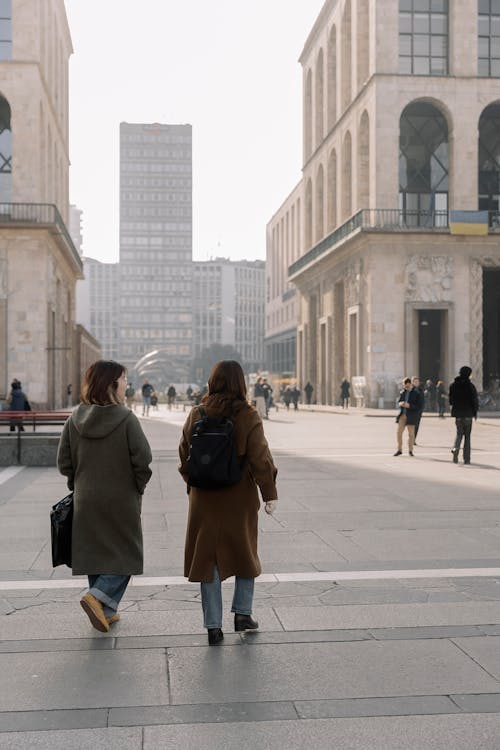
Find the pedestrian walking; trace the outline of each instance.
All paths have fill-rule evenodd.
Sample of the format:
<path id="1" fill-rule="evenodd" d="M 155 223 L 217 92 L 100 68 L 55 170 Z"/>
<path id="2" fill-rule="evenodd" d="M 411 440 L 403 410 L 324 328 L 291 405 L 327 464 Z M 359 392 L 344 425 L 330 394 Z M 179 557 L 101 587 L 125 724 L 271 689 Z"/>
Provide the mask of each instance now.
<path id="1" fill-rule="evenodd" d="M 170 385 L 170 386 L 167 391 L 167 401 L 168 409 L 170 410 L 175 403 L 177 393 L 175 388 L 174 385 Z"/>
<path id="2" fill-rule="evenodd" d="M 131 382 L 127 386 L 125 393 L 126 404 L 128 408 L 135 411 L 135 403 L 134 398 L 135 394 L 135 390 Z"/>
<path id="3" fill-rule="evenodd" d="M 436 398 L 438 414 L 439 418 L 445 418 L 446 402 L 447 395 L 446 390 L 443 380 L 438 380 L 436 384 Z"/>
<path id="4" fill-rule="evenodd" d="M 273 389 L 268 382 L 266 378 L 263 378 L 261 387 L 264 398 L 265 404 L 265 412 L 266 418 L 269 418 L 269 411 L 272 404 L 272 399 Z"/>
<path id="5" fill-rule="evenodd" d="M 300 390 L 297 386 L 298 385 L 294 384 L 291 390 L 291 396 L 292 402 L 294 406 L 294 410 L 297 411 L 298 409 L 298 404 L 300 396 L 301 391 Z"/>
<path id="6" fill-rule="evenodd" d="M 464 366 L 459 369 L 459 374 L 449 388 L 449 400 L 451 407 L 451 416 L 455 417 L 456 433 L 455 442 L 452 451 L 453 462 L 458 464 L 458 460 L 462 439 L 464 439 L 463 455 L 463 460 L 466 465 L 471 464 L 471 440 L 472 420 L 477 419 L 478 405 L 478 396 L 476 388 L 470 380 L 472 369 L 468 366 Z"/>
<path id="7" fill-rule="evenodd" d="M 436 386 L 430 379 L 427 379 L 425 385 L 424 391 L 425 403 L 424 407 L 426 411 L 431 412 L 436 412 L 436 395 L 437 391 Z"/>
<path id="8" fill-rule="evenodd" d="M 93 627 L 102 632 L 107 632 L 110 626 L 119 619 L 118 607 L 132 575 L 143 573 L 143 546 L 141 520 L 142 495 L 151 476 L 149 465 L 152 459 L 150 447 L 137 418 L 124 404 L 127 382 L 126 369 L 117 362 L 99 360 L 89 367 L 84 376 L 81 393 L 81 402 L 65 424 L 59 444 L 57 462 L 60 473 L 67 477 L 68 489 L 74 493 L 74 512 L 72 530 L 72 575 L 88 575 L 89 590 L 80 602 Z"/>
<path id="9" fill-rule="evenodd" d="M 305 385 L 304 390 L 306 397 L 306 401 L 307 405 L 311 405 L 311 400 L 314 389 L 309 380 Z"/>
<path id="10" fill-rule="evenodd" d="M 158 396 L 155 390 L 153 392 L 151 396 L 151 406 L 154 412 L 159 410 L 158 403 Z"/>
<path id="11" fill-rule="evenodd" d="M 252 617 L 254 580 L 262 570 L 257 551 L 259 502 L 257 486 L 260 490 L 266 513 L 273 513 L 277 505 L 276 480 L 277 472 L 264 434 L 262 420 L 254 407 L 247 403 L 246 384 L 241 366 L 236 361 L 220 361 L 213 368 L 208 381 L 209 389 L 202 402 L 203 409 L 209 418 L 229 418 L 233 424 L 234 445 L 242 468 L 242 479 L 235 484 L 219 489 L 205 489 L 189 486 L 188 480 L 190 444 L 193 427 L 202 417 L 199 407 L 193 407 L 185 423 L 179 448 L 180 460 L 179 471 L 188 485 L 189 508 L 185 548 L 184 574 L 191 581 L 200 582 L 204 627 L 208 630 L 208 643 L 213 646 L 223 640 L 221 581 L 235 575 L 235 587 L 231 610 L 234 614 L 234 628 L 236 632 L 258 629 L 258 624 Z"/>
<path id="12" fill-rule="evenodd" d="M 418 433 L 424 407 L 425 402 L 424 389 L 421 385 L 420 379 L 417 375 L 412 378 L 412 384 L 414 388 L 418 394 L 418 406 L 419 404 L 418 412 L 415 423 L 414 440 L 414 445 L 416 445 L 416 440 Z"/>
<path id="13" fill-rule="evenodd" d="M 400 393 L 398 403 L 400 411 L 395 421 L 398 423 L 397 436 L 397 449 L 393 456 L 398 456 L 402 454 L 403 444 L 403 433 L 406 427 L 408 434 L 408 443 L 409 455 L 413 456 L 414 437 L 416 420 L 421 407 L 421 401 L 419 392 L 413 384 L 411 379 L 407 377 L 403 382 L 403 389 Z"/>
<path id="14" fill-rule="evenodd" d="M 258 413 L 261 419 L 267 419 L 264 390 L 263 389 L 262 378 L 258 377 L 254 385 L 253 392 L 253 399 L 255 402 L 255 406 Z"/>
<path id="15" fill-rule="evenodd" d="M 8 411 L 31 411 L 31 407 L 27 398 L 22 388 L 21 382 L 15 377 L 11 383 L 11 392 L 8 401 Z M 9 424 L 9 429 L 11 432 L 15 432 L 17 426 L 18 432 L 24 431 L 22 416 L 10 419 Z"/>
<path id="16" fill-rule="evenodd" d="M 341 404 L 343 409 L 347 409 L 349 405 L 350 393 L 350 383 L 345 376 L 341 383 L 340 392 L 340 398 Z"/>
<path id="17" fill-rule="evenodd" d="M 282 396 L 282 400 L 285 405 L 287 411 L 289 411 L 290 404 L 292 399 L 292 394 L 290 386 L 291 385 L 287 385 L 283 391 Z"/>
<path id="18" fill-rule="evenodd" d="M 151 397 L 154 389 L 147 379 L 144 382 L 141 390 L 142 394 L 142 399 L 143 405 L 142 412 L 142 416 L 148 416 L 151 403 Z"/>

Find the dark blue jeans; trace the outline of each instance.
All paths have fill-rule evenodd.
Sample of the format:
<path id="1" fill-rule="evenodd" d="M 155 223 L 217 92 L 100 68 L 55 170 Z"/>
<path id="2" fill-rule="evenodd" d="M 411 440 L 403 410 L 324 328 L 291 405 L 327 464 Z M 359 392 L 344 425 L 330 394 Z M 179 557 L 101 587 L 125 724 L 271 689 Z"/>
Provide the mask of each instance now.
<path id="1" fill-rule="evenodd" d="M 464 438 L 463 459 L 466 464 L 470 463 L 471 453 L 471 441 L 472 417 L 463 417 L 455 419 L 456 427 L 456 436 L 454 450 L 458 454 L 461 446 L 462 438 Z"/>

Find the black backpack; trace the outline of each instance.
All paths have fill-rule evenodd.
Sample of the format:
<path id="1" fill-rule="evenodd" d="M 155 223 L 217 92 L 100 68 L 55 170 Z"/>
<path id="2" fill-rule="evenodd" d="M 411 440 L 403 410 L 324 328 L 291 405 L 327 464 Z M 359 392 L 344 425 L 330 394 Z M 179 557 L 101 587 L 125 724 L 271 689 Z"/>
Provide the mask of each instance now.
<path id="1" fill-rule="evenodd" d="M 234 442 L 234 424 L 229 418 L 209 418 L 203 408 L 198 406 L 202 419 L 195 423 L 192 430 L 188 460 L 188 482 L 190 486 L 206 489 L 218 489 L 238 483 L 242 477 L 242 466 L 238 458 Z"/>

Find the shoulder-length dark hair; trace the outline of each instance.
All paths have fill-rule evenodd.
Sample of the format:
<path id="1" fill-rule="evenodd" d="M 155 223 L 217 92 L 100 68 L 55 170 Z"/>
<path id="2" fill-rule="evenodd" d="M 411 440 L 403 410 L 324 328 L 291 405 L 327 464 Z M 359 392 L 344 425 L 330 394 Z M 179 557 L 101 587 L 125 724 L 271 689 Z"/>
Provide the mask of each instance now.
<path id="1" fill-rule="evenodd" d="M 86 404 L 94 404 L 103 406 L 113 404 L 121 404 L 117 397 L 117 381 L 126 370 L 124 366 L 112 360 L 98 360 L 88 367 L 84 376 L 81 388 L 81 401 Z"/>
<path id="2" fill-rule="evenodd" d="M 236 404 L 246 403 L 246 398 L 247 390 L 243 371 L 241 366 L 237 361 L 231 360 L 223 360 L 216 363 L 212 369 L 208 381 L 208 391 L 202 399 L 202 403 L 209 408 L 214 411 L 222 414 L 229 413 Z"/>

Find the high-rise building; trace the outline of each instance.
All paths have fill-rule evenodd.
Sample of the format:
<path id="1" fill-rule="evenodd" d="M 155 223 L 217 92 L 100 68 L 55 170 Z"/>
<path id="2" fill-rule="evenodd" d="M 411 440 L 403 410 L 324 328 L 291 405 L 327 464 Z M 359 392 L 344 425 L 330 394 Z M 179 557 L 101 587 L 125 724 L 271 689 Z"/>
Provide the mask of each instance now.
<path id="1" fill-rule="evenodd" d="M 225 258 L 217 258 L 212 260 L 193 263 L 193 348 L 195 356 L 214 343 L 233 346 L 241 356 L 243 363 L 248 370 L 253 371 L 263 367 L 265 265 L 264 261 L 231 261 Z"/>
<path id="2" fill-rule="evenodd" d="M 83 257 L 84 279 L 78 282 L 77 286 L 76 307 L 77 321 L 84 326 L 97 341 L 101 348 L 103 357 L 116 360 L 120 359 L 119 346 L 119 301 L 120 297 L 119 280 L 119 263 L 104 263 L 94 259 Z"/>
<path id="3" fill-rule="evenodd" d="M 69 210 L 69 232 L 73 242 L 80 256 L 82 255 L 83 236 L 82 227 L 82 219 L 83 211 L 74 205 L 70 205 Z"/>
<path id="4" fill-rule="evenodd" d="M 75 306 L 75 283 L 82 275 L 82 263 L 68 230 L 69 205 L 68 192 L 69 153 L 68 142 L 68 61 L 72 51 L 72 44 L 63 0 L 3 0 L 0 4 L 0 351 L 0 400 L 8 394 L 13 377 L 21 380 L 33 406 L 57 408 L 67 404 L 67 386 L 74 381 L 76 362 L 74 347 Z"/>
<path id="5" fill-rule="evenodd" d="M 498 386 L 500 375 L 500 139 L 500 4 L 491 0 L 475 0 L 424 2 L 413 0 L 327 0 L 306 40 L 300 59 L 303 69 L 303 173 L 300 185 L 302 238 L 299 258 L 292 253 L 290 233 L 276 237 L 270 253 L 271 304 L 277 307 L 285 286 L 275 280 L 286 266 L 288 280 L 297 288 L 297 372 L 300 383 L 312 382 L 318 402 L 331 404 L 338 399 L 341 380 L 346 376 L 354 383 L 354 394 L 373 404 L 392 404 L 403 375 L 450 382 L 461 365 L 470 364 L 478 387 Z"/>
<path id="6" fill-rule="evenodd" d="M 120 358 L 131 371 L 136 370 L 138 375 L 154 378 L 156 387 L 172 382 L 187 381 L 192 353 L 192 131 L 191 125 L 121 123 L 120 128 L 120 352 Z"/>

